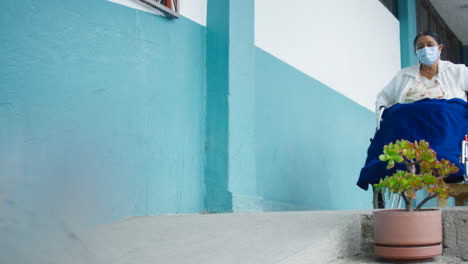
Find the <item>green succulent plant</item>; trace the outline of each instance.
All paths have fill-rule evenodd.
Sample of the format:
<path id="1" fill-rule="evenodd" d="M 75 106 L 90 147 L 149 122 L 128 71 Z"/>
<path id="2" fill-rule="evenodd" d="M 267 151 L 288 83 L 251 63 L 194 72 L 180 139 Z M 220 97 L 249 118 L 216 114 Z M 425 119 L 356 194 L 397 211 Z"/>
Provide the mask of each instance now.
<path id="1" fill-rule="evenodd" d="M 400 194 L 403 198 L 405 202 L 406 211 L 419 211 L 426 202 L 436 197 L 441 200 L 449 198 L 449 187 L 443 180 L 450 175 L 458 172 L 458 167 L 446 159 L 438 160 L 436 152 L 429 147 L 429 143 L 425 140 L 410 142 L 406 140 L 398 140 L 394 143 L 390 143 L 384 146 L 383 154 L 379 156 L 380 161 L 387 162 L 386 169 L 391 169 L 398 163 L 402 163 L 406 166 L 406 170 L 398 170 L 392 175 L 381 179 L 379 183 L 374 185 L 376 191 L 386 191 Z M 416 192 L 426 188 L 427 195 L 414 209 L 414 201 L 416 198 Z"/>

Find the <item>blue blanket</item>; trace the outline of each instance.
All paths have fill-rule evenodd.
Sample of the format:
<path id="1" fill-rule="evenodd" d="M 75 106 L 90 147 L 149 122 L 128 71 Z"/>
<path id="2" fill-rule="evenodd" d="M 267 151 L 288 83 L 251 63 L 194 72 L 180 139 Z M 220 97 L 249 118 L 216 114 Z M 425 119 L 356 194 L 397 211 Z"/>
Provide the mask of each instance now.
<path id="1" fill-rule="evenodd" d="M 425 99 L 409 104 L 397 104 L 385 110 L 382 117 L 383 120 L 380 128 L 376 133 L 369 146 L 367 159 L 364 166 L 361 170 L 360 176 L 357 185 L 366 191 L 369 184 L 373 184 L 377 183 L 383 178 L 388 175 L 392 175 L 396 169 L 403 169 L 404 167 L 400 164 L 391 170 L 386 170 L 386 163 L 379 160 L 378 157 L 383 151 L 383 146 L 399 139 L 405 139 L 411 141 L 424 139 L 430 143 L 430 147 L 436 151 L 439 160 L 444 158 L 449 160 L 460 168 L 459 172 L 448 177 L 445 182 L 461 182 L 465 173 L 465 166 L 460 162 L 461 150 L 461 143 L 465 135 L 468 131 L 468 104 L 464 101 L 460 99 L 440 100 L 442 99 Z"/>

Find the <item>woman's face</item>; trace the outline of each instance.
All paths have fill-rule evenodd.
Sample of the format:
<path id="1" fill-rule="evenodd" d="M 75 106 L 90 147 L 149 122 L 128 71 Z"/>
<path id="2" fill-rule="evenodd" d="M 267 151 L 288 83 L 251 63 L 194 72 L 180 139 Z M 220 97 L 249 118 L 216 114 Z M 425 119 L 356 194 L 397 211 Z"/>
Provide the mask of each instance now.
<path id="1" fill-rule="evenodd" d="M 422 35 L 424 36 L 419 37 L 416 43 L 415 47 L 415 51 L 426 47 L 431 47 L 438 46 L 439 48 L 439 52 L 441 52 L 443 47 L 443 45 L 439 45 L 435 39 L 431 36 L 427 35 Z"/>

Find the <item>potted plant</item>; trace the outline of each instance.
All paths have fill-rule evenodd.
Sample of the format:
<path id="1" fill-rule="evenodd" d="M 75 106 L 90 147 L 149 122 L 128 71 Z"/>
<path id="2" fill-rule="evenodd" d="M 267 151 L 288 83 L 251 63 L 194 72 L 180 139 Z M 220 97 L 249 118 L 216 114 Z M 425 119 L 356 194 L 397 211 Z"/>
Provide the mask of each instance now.
<path id="1" fill-rule="evenodd" d="M 387 162 L 387 169 L 392 169 L 398 164 L 402 164 L 404 169 L 399 170 L 374 185 L 376 191 L 384 191 L 401 195 L 405 203 L 405 209 L 391 209 L 374 211 L 374 228 L 375 254 L 381 257 L 398 260 L 427 259 L 442 254 L 442 215 L 440 209 L 423 209 L 422 206 L 432 198 L 448 199 L 448 187 L 444 181 L 446 177 L 458 171 L 458 167 L 447 160 L 443 159 L 439 161 L 436 152 L 429 147 L 429 143 L 424 140 L 412 142 L 405 140 L 398 140 L 394 142 L 384 146 L 383 154 L 379 156 L 380 161 Z M 417 191 L 426 189 L 426 196 L 418 205 L 414 206 Z"/>

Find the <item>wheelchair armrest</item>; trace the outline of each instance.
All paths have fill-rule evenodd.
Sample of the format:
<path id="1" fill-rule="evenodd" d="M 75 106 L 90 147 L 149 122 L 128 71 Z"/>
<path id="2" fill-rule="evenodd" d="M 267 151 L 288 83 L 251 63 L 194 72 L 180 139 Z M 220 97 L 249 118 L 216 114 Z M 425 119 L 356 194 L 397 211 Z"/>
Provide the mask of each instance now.
<path id="1" fill-rule="evenodd" d="M 381 106 L 377 114 L 377 122 L 376 131 L 380 129 L 380 125 L 383 119 L 382 120 L 383 113 L 386 108 L 383 106 Z"/>

